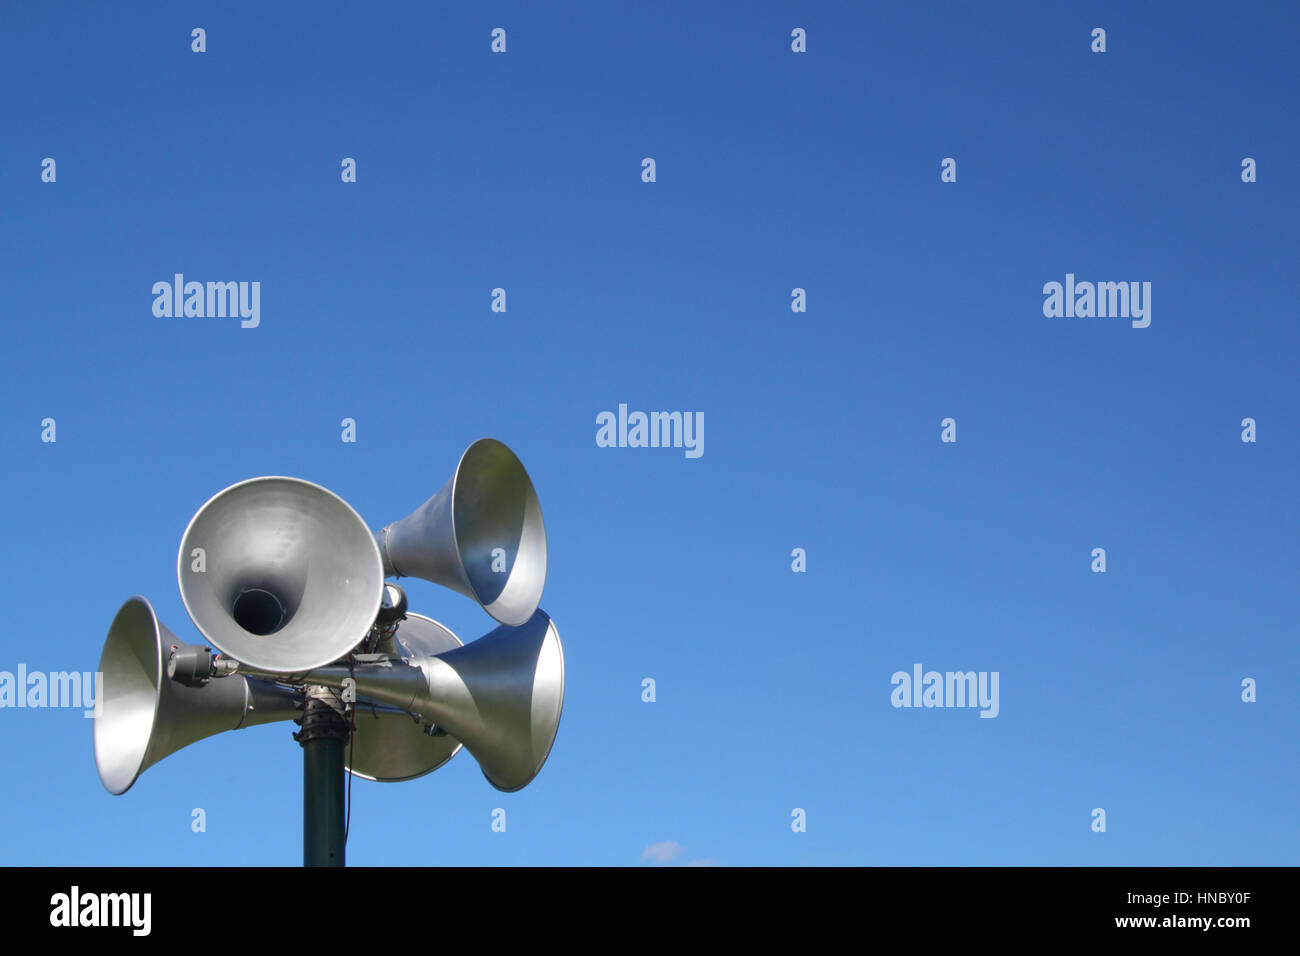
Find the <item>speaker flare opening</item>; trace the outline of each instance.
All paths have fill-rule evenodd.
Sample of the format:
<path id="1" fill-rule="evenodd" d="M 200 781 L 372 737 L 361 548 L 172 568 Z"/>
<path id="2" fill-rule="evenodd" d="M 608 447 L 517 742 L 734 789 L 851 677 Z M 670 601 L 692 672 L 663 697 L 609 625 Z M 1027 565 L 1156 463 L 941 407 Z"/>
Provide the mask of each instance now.
<path id="1" fill-rule="evenodd" d="M 265 636 L 275 633 L 284 627 L 290 616 L 283 603 L 276 594 L 264 588 L 258 587 L 246 587 L 236 594 L 232 603 L 231 614 L 235 622 L 246 631 L 257 636 Z"/>

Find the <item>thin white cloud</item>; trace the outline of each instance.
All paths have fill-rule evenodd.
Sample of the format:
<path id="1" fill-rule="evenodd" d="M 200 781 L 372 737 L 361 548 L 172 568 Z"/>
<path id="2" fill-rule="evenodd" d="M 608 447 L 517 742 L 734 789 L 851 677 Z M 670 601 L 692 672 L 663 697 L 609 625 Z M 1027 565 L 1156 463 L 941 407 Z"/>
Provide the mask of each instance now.
<path id="1" fill-rule="evenodd" d="M 643 852 L 641 859 L 663 864 L 671 862 L 682 854 L 685 849 L 675 841 L 666 841 L 647 846 Z"/>

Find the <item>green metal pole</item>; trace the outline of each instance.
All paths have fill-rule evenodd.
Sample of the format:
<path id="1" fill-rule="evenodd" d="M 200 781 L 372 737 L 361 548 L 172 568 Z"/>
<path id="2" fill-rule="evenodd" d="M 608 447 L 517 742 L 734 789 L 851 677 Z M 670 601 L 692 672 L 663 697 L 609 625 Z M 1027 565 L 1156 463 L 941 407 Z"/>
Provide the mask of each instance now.
<path id="1" fill-rule="evenodd" d="M 349 728 L 337 695 L 327 687 L 308 686 L 301 731 L 293 735 L 303 748 L 304 763 L 304 866 L 345 866 L 345 804 L 344 787 L 345 765 L 344 754 Z"/>

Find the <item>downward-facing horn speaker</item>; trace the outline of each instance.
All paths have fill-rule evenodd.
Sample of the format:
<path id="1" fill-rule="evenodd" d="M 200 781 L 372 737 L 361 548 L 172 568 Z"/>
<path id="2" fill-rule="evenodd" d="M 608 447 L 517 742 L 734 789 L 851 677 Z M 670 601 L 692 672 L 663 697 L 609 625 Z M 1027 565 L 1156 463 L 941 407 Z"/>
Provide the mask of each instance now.
<path id="1" fill-rule="evenodd" d="M 387 782 L 410 780 L 438 769 L 460 751 L 461 743 L 446 733 L 437 733 L 427 720 L 377 711 L 358 701 L 355 710 L 355 733 L 351 743 L 348 765 L 352 772 L 366 779 Z M 395 639 L 397 652 L 404 658 L 430 657 L 463 646 L 454 633 L 429 617 L 408 612 L 397 628 Z"/>

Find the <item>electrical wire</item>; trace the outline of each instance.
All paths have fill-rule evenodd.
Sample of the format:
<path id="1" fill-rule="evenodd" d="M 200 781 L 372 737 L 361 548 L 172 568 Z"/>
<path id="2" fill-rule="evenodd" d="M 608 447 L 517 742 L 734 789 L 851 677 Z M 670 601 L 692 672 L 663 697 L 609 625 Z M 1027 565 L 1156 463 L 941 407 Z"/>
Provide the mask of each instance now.
<path id="1" fill-rule="evenodd" d="M 347 770 L 348 774 L 347 794 L 346 801 L 347 805 L 345 827 L 345 848 L 347 843 L 350 826 L 350 815 L 352 806 L 351 787 L 353 775 L 352 770 L 356 723 L 355 722 L 355 701 L 353 701 L 352 706 L 349 710 L 350 716 L 350 727 Z M 355 690 L 354 670 L 355 658 L 355 652 L 349 654 L 349 678 L 351 682 L 351 687 Z"/>

